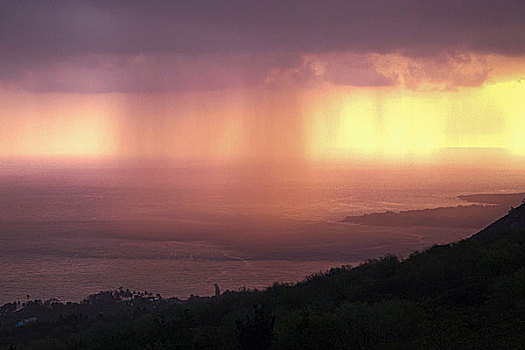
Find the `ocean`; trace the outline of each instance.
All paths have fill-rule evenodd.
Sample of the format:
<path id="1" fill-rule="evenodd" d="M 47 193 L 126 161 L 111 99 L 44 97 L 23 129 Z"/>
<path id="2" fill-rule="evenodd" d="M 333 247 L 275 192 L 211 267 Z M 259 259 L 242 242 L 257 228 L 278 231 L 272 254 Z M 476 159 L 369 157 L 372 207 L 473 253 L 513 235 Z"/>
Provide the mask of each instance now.
<path id="1" fill-rule="evenodd" d="M 78 301 L 92 293 L 121 287 L 183 298 L 193 295 L 212 295 L 214 282 L 223 289 L 263 288 L 277 282 L 298 282 L 307 275 L 345 264 L 355 265 L 365 260 L 391 253 L 403 256 L 437 243 L 444 243 L 467 237 L 481 228 L 377 227 L 340 222 L 345 216 L 379 212 L 432 208 L 466 204 L 456 197 L 461 194 L 522 192 L 525 188 L 525 171 L 513 169 L 469 169 L 453 167 L 407 166 L 400 168 L 385 166 L 274 166 L 156 167 L 29 167 L 5 166 L 0 168 L 0 304 L 17 300 L 58 298 L 63 301 Z"/>

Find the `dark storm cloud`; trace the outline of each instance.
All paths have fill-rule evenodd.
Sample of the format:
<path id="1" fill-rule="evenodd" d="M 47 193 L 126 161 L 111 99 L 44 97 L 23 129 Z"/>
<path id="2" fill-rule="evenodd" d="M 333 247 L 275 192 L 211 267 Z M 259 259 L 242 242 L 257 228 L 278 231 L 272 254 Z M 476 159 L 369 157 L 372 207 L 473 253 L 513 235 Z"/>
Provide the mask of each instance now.
<path id="1" fill-rule="evenodd" d="M 43 92 L 60 92 L 97 93 L 120 92 L 140 92 L 151 93 L 165 91 L 198 90 L 209 90 L 263 86 L 281 87 L 306 86 L 316 78 L 309 66 L 300 56 L 293 54 L 218 54 L 184 55 L 163 53 L 159 54 L 96 54 L 74 55 L 66 58 L 48 59 L 26 62 L 10 62 L 0 66 L 0 77 L 6 84 L 18 87 L 28 91 Z"/>
<path id="2" fill-rule="evenodd" d="M 357 87 L 369 86 L 387 86 L 396 84 L 396 80 L 386 76 L 376 71 L 376 69 L 369 55 L 357 54 L 333 55 L 326 55 L 323 59 L 325 66 L 325 70 L 323 76 L 324 80 L 336 85 L 359 86 Z"/>
<path id="3" fill-rule="evenodd" d="M 127 53 L 150 52 L 205 53 L 246 53 L 291 51 L 314 53 L 342 50 L 384 52 L 395 50 L 419 50 L 423 48 L 455 48 L 493 52 L 523 54 L 525 46 L 524 26 L 525 14 L 525 2 L 518 0 L 496 1 L 462 0 L 421 1 L 417 0 L 337 1 L 230 1 L 189 1 L 185 2 L 153 1 L 2 1 L 0 15 L 0 40 L 2 56 L 37 57 L 43 55 L 52 56 L 79 53 Z"/>
<path id="4" fill-rule="evenodd" d="M 464 0 L 421 1 L 417 0 L 337 1 L 228 1 L 3 1 L 0 5 L 0 80 L 18 83 L 25 89 L 41 91 L 75 91 L 79 92 L 140 91 L 235 87 L 285 80 L 305 84 L 317 79 L 311 67 L 302 60 L 301 55 L 336 52 L 379 53 L 399 52 L 406 55 L 421 57 L 438 55 L 442 51 L 467 51 L 484 53 L 525 54 L 525 0 L 496 1 Z M 392 80 L 376 72 L 368 65 L 343 66 L 335 61 L 332 66 L 327 66 L 323 78 L 335 84 L 362 86 L 392 85 Z"/>
<path id="5" fill-rule="evenodd" d="M 42 64 L 33 63 L 11 65 L 16 66 L 11 72 L 10 82 L 21 87 L 25 90 L 41 92 L 56 92 L 65 91 L 87 93 L 125 92 L 147 92 L 233 88 L 256 85 L 261 83 L 275 60 L 268 57 L 245 55 L 194 55 L 189 56 L 168 54 L 145 55 L 117 54 L 90 54 L 73 56 L 55 61 L 47 61 Z M 19 71 L 18 75 L 12 77 L 12 71 Z"/>

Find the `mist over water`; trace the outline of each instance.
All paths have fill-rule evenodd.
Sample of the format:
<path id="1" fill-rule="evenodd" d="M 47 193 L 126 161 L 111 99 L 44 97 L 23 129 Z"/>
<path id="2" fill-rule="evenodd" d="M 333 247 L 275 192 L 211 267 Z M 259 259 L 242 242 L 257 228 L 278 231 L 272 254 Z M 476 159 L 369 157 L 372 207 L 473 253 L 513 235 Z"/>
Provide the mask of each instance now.
<path id="1" fill-rule="evenodd" d="M 525 187 L 524 171 L 507 169 L 473 171 L 459 168 L 403 167 L 375 167 L 321 166 L 301 163 L 286 165 L 241 166 L 158 168 L 120 167 L 27 168 L 5 167 L 0 172 L 0 303 L 24 299 L 26 294 L 42 299 L 57 297 L 63 300 L 78 300 L 91 293 L 121 287 L 158 292 L 166 296 L 186 297 L 191 294 L 208 295 L 213 293 L 213 283 L 218 282 L 224 290 L 242 287 L 264 287 L 276 281 L 298 281 L 308 274 L 343 264 L 353 264 L 389 253 L 405 256 L 415 250 L 437 243 L 449 242 L 472 234 L 479 228 L 375 227 L 339 222 L 346 216 L 391 210 L 396 211 L 466 204 L 457 198 L 459 194 L 522 192 Z"/>

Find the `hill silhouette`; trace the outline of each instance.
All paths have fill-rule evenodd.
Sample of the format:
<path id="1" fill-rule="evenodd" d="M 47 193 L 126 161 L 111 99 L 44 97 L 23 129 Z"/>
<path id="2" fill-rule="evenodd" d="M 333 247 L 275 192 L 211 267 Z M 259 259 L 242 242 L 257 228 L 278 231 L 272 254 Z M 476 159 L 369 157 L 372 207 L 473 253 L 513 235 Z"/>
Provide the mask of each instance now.
<path id="1" fill-rule="evenodd" d="M 517 230 L 521 230 L 525 228 L 525 201 L 524 199 L 522 205 L 516 208 L 511 208 L 510 212 L 506 215 L 500 219 L 490 225 L 478 233 L 473 236 L 472 238 L 478 239 L 495 238 L 499 236 L 505 237 L 503 236 L 508 232 L 512 232 Z"/>
<path id="2" fill-rule="evenodd" d="M 525 203 L 471 238 L 445 245 L 436 245 L 421 252 L 415 252 L 405 260 L 390 256 L 368 261 L 356 267 L 344 266 L 310 276 L 298 284 L 275 284 L 263 290 L 241 290 L 207 298 L 194 297 L 186 300 L 156 298 L 146 293 L 138 294 L 123 290 L 101 293 L 89 297 L 81 303 L 40 302 L 30 301 L 22 308 L 8 303 L 0 309 L 0 344 L 6 349 L 521 349 L 525 348 Z M 37 319 L 17 327 L 16 322 L 30 317 Z"/>

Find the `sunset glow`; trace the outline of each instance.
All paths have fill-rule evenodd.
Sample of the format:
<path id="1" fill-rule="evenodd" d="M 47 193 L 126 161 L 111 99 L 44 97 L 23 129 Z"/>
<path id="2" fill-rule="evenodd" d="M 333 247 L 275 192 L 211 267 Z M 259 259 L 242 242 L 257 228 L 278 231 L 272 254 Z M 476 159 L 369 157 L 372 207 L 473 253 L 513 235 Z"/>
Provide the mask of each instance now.
<path id="1" fill-rule="evenodd" d="M 408 157 L 427 158 L 445 148 L 506 149 L 510 154 L 525 155 L 525 142 L 522 136 L 525 120 L 521 103 L 525 97 L 525 59 L 488 56 L 462 62 L 460 68 L 463 76 L 438 75 L 448 70 L 458 70 L 457 61 L 437 68 L 438 72 L 427 72 L 423 63 L 401 56 L 383 55 L 367 56 L 372 60 L 374 69 L 396 79 L 393 86 L 339 86 L 324 80 L 328 63 L 357 59 L 353 56 L 332 54 L 329 58 L 322 56 L 305 58 L 316 70 L 307 87 L 299 85 L 286 77 L 294 72 L 281 72 L 261 87 L 233 88 L 210 91 L 175 93 L 45 93 L 18 90 L 11 85 L 1 97 L 4 107 L 0 154 L 4 156 L 26 156 L 71 155 L 115 157 L 144 157 L 186 159 L 215 159 L 240 160 L 254 157 L 267 159 L 286 158 L 300 158 L 306 160 L 341 159 L 353 157 L 402 159 Z M 462 79 L 474 79 L 482 70 L 486 76 L 481 80 L 462 85 Z M 358 68 L 354 74 L 366 74 L 370 68 Z"/>
<path id="2" fill-rule="evenodd" d="M 521 104 L 525 96 L 525 84 L 518 81 L 504 81 L 485 84 L 480 87 L 461 88 L 456 91 L 423 92 L 410 90 L 388 89 L 377 91 L 343 91 L 337 90 L 322 97 L 326 102 L 309 107 L 314 112 L 309 116 L 311 121 L 311 151 L 313 157 L 345 157 L 354 153 L 368 155 L 399 157 L 409 155 L 427 156 L 443 148 L 498 148 L 505 149 L 514 154 L 523 154 L 523 134 L 525 117 Z"/>
<path id="3" fill-rule="evenodd" d="M 93 349 L 525 349 L 525 62 L 525 0 L 127 0 L 0 0 L 0 350 Z"/>

